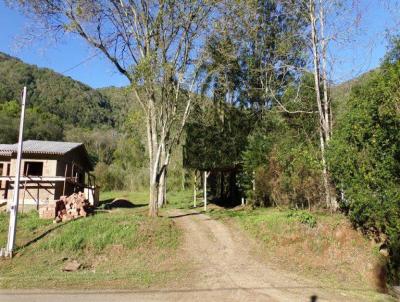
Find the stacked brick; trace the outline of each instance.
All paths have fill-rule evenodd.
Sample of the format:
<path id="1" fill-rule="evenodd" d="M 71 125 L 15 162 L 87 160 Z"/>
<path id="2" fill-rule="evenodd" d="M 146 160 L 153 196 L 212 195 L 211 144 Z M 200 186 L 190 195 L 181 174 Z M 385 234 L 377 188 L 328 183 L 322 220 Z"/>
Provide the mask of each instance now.
<path id="1" fill-rule="evenodd" d="M 84 194 L 81 192 L 75 193 L 69 196 L 61 196 L 60 200 L 57 200 L 39 209 L 39 216 L 44 219 L 54 219 L 55 223 L 68 221 L 82 217 L 86 217 L 93 210 L 87 199 L 85 199 Z"/>

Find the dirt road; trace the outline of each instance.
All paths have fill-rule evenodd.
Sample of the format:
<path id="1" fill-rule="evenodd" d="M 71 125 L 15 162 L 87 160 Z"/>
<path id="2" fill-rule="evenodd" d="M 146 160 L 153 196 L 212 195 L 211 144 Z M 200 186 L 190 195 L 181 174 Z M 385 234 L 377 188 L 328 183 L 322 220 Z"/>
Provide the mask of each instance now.
<path id="1" fill-rule="evenodd" d="M 193 287 L 197 289 L 209 290 L 206 296 L 208 301 L 345 301 L 353 300 L 345 290 L 336 290 L 316 287 L 312 282 L 272 268 L 261 261 L 256 260 L 253 249 L 257 248 L 256 244 L 239 231 L 211 218 L 206 215 L 193 212 L 187 213 L 177 210 L 172 213 L 176 222 L 184 231 L 185 237 L 184 252 L 191 257 L 196 269 L 195 279 Z"/>
<path id="2" fill-rule="evenodd" d="M 354 292 L 343 289 L 320 288 L 310 281 L 272 268 L 254 255 L 253 250 L 258 247 L 254 242 L 236 230 L 203 214 L 174 210 L 169 212 L 170 216 L 184 232 L 185 239 L 184 244 L 180 252 L 193 266 L 187 280 L 169 289 L 151 289 L 128 291 L 29 291 L 0 291 L 0 302 L 7 302 L 48 302 L 53 301 L 64 302 L 69 301 L 80 302 L 94 301 L 98 302 L 151 301 L 192 302 L 199 301 L 305 301 L 367 301 L 363 299 L 356 300 L 353 296 Z"/>

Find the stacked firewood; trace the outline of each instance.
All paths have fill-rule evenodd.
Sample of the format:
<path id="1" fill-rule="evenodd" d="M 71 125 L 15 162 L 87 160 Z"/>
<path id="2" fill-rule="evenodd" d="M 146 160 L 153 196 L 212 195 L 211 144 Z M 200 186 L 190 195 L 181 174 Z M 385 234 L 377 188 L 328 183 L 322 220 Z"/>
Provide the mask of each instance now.
<path id="1" fill-rule="evenodd" d="M 82 192 L 78 192 L 80 193 L 75 193 L 69 196 L 63 196 L 60 198 L 59 207 L 56 211 L 57 215 L 56 222 L 63 221 L 67 221 L 81 217 L 86 217 L 91 210 L 92 210 L 90 205 L 88 201 Z"/>
<path id="2" fill-rule="evenodd" d="M 61 196 L 60 199 L 40 209 L 39 212 L 41 218 L 50 219 L 54 219 L 54 223 L 69 221 L 78 218 L 86 216 L 93 211 L 93 209 L 87 200 L 82 192 L 78 192 L 80 193 L 75 193 L 69 196 Z"/>

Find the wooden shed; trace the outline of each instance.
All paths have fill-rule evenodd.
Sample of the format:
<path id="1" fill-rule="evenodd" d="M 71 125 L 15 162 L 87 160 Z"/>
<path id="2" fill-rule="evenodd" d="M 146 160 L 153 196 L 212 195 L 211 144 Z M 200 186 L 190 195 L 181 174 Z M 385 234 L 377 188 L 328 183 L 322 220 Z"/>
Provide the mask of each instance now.
<path id="1" fill-rule="evenodd" d="M 40 206 L 39 205 L 47 203 L 52 200 L 56 200 L 65 195 L 69 195 L 75 192 L 81 191 L 85 193 L 88 200 L 95 206 L 98 201 L 98 195 L 95 182 L 95 177 L 89 172 L 93 170 L 92 165 L 85 147 L 82 143 L 47 141 L 29 140 L 23 142 L 23 149 L 21 166 L 20 191 L 20 204 Z M 13 197 L 16 166 L 17 150 L 18 144 L 0 144 L 0 201 L 11 203 Z"/>

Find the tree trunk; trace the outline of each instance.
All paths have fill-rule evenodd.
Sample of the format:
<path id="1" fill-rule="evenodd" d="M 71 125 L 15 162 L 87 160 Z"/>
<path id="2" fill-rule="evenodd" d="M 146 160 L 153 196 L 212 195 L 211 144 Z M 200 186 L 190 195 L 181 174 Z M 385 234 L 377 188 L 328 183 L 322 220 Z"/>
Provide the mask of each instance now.
<path id="1" fill-rule="evenodd" d="M 325 155 L 325 144 L 322 131 L 321 128 L 319 132 L 320 136 L 320 144 L 322 163 L 322 171 L 323 181 L 325 193 L 325 199 L 326 205 L 328 209 L 331 208 L 331 198 L 330 193 L 329 178 L 326 160 Z"/>
<path id="2" fill-rule="evenodd" d="M 149 164 L 149 177 L 150 181 L 149 192 L 149 216 L 154 217 L 158 216 L 158 195 L 159 179 L 158 175 L 160 163 L 160 158 L 161 152 L 159 152 L 157 136 L 157 124 L 155 111 L 154 100 L 151 96 L 148 102 L 147 130 L 148 134 Z"/>
<path id="3" fill-rule="evenodd" d="M 337 208 L 337 203 L 335 199 L 331 197 L 329 175 L 328 165 L 327 164 L 325 150 L 329 142 L 331 133 L 331 115 L 328 94 L 327 68 L 326 59 L 326 40 L 324 30 L 324 12 L 321 1 L 319 8 L 319 18 L 321 35 L 319 38 L 317 31 L 317 18 L 315 10 L 315 0 L 309 0 L 309 14 L 311 29 L 311 37 L 313 60 L 315 93 L 319 116 L 319 124 L 320 146 L 322 166 L 322 173 L 325 195 L 325 200 L 327 208 L 335 211 Z M 322 76 L 323 97 L 321 100 L 321 74 Z M 322 67 L 320 63 L 322 60 Z"/>
<path id="4" fill-rule="evenodd" d="M 161 173 L 159 181 L 158 192 L 158 208 L 164 207 L 166 199 L 165 193 L 166 191 L 166 169 L 164 169 Z"/>
<path id="5" fill-rule="evenodd" d="M 166 184 L 166 180 L 167 166 L 163 167 L 161 166 L 165 164 L 166 158 L 166 154 L 165 145 L 163 141 L 160 146 L 161 146 L 160 161 L 161 170 L 159 173 L 157 170 L 157 176 L 159 184 L 158 189 L 158 208 L 164 207 L 165 203 L 165 196 Z"/>
<path id="6" fill-rule="evenodd" d="M 158 215 L 158 204 L 157 200 L 158 194 L 158 187 L 157 183 L 153 182 L 150 185 L 149 192 L 150 190 L 149 205 L 149 216 L 153 217 L 157 217 Z"/>
<path id="7" fill-rule="evenodd" d="M 160 176 L 160 182 L 158 188 L 158 196 L 157 198 L 158 208 L 162 208 L 165 204 L 165 172 L 162 172 Z"/>
<path id="8" fill-rule="evenodd" d="M 204 171 L 203 176 L 203 187 L 204 203 L 204 211 L 207 211 L 207 184 L 208 172 L 206 171 Z"/>

